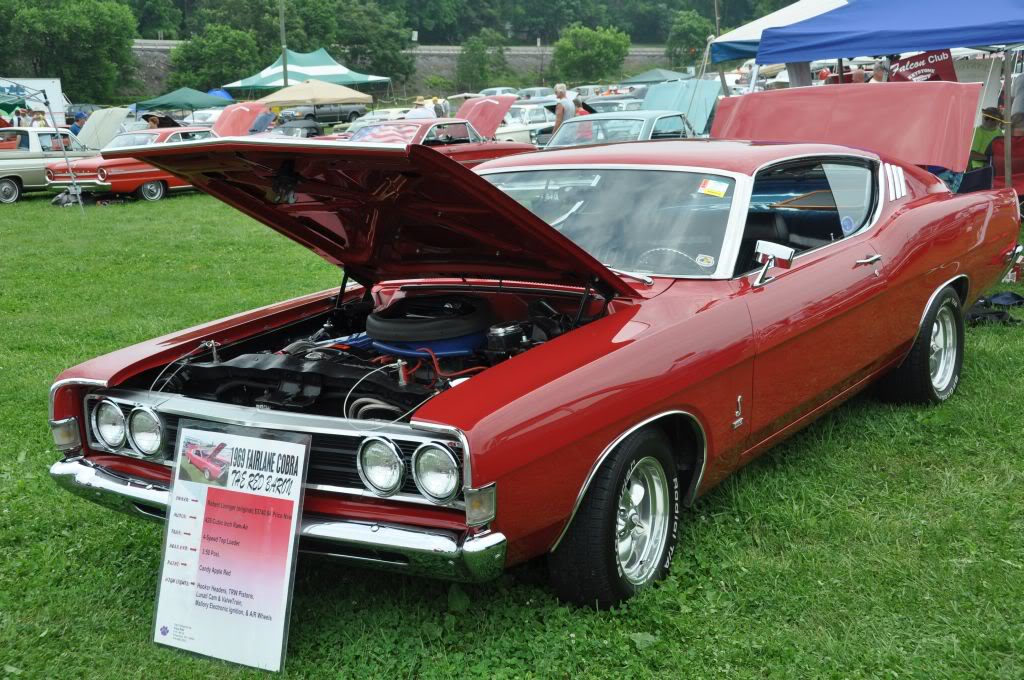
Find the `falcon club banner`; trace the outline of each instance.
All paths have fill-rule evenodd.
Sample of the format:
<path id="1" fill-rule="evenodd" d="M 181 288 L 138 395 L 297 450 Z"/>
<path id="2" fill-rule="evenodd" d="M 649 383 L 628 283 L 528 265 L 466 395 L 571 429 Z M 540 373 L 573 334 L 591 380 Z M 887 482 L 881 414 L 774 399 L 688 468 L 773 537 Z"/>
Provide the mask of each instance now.
<path id="1" fill-rule="evenodd" d="M 891 81 L 942 81 L 959 82 L 951 53 L 949 49 L 927 52 L 893 62 L 891 66 Z"/>

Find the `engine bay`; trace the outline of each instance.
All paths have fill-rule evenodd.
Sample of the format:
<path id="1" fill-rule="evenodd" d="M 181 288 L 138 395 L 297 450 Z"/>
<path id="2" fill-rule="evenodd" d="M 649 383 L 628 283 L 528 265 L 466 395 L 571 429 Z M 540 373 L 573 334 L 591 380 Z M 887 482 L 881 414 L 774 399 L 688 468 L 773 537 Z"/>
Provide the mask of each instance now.
<path id="1" fill-rule="evenodd" d="M 191 354 L 164 368 L 153 382 L 153 389 L 224 403 L 366 420 L 404 421 L 430 399 L 493 366 L 551 340 L 608 313 L 608 304 L 585 294 L 555 295 L 499 293 L 452 292 L 394 296 L 387 304 L 377 306 L 366 297 L 341 304 L 329 314 L 293 328 L 199 354 Z"/>

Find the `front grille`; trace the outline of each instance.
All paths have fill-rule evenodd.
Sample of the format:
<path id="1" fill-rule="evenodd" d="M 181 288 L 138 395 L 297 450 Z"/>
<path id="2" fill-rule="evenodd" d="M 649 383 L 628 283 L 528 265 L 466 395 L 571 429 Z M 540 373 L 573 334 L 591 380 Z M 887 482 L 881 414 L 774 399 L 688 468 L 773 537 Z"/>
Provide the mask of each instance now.
<path id="1" fill-rule="evenodd" d="M 357 434 L 334 434 L 312 433 L 306 485 L 319 485 L 363 490 L 364 486 L 357 472 L 356 459 L 358 449 L 365 437 Z M 420 496 L 411 474 L 413 453 L 422 444 L 424 440 L 402 439 L 398 437 L 388 436 L 399 449 L 404 461 L 407 474 L 401 492 Z M 164 445 L 159 458 L 169 466 L 173 460 L 180 417 L 174 414 L 160 413 L 164 428 Z M 98 400 L 90 399 L 86 403 L 87 417 L 90 424 L 90 446 L 97 450 L 107 450 L 92 437 L 91 421 L 92 411 L 98 404 Z M 115 401 L 127 418 L 133 408 L 133 404 Z M 207 424 L 215 430 L 219 423 L 189 417 L 190 421 Z M 462 452 L 458 447 L 450 446 L 462 469 Z M 126 443 L 125 448 L 116 452 L 140 458 Z M 462 492 L 460 491 L 454 502 L 462 502 Z"/>

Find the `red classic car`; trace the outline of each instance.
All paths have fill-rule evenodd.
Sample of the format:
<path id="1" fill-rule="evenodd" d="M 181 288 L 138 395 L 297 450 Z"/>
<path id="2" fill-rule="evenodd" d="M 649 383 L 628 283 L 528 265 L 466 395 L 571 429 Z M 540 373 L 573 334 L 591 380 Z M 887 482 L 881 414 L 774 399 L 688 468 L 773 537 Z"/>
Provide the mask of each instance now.
<path id="1" fill-rule="evenodd" d="M 224 450 L 226 445 L 222 442 L 210 450 L 194 443 L 186 443 L 183 451 L 190 463 L 201 471 L 206 480 L 217 480 L 226 475 L 230 465 L 230 457 Z"/>
<path id="2" fill-rule="evenodd" d="M 391 121 L 384 121 L 362 127 L 344 141 L 351 142 L 414 144 L 427 145 L 469 167 L 495 158 L 537 150 L 535 145 L 523 143 L 493 141 L 493 135 L 516 98 L 512 94 L 468 99 L 460 108 L 454 118 L 403 119 Z"/>
<path id="3" fill-rule="evenodd" d="M 97 194 L 107 193 L 130 194 L 147 201 L 156 201 L 165 197 L 169 191 L 192 188 L 190 184 L 171 174 L 130 157 L 109 158 L 97 156 L 70 162 L 79 186 L 83 192 Z M 193 141 L 216 136 L 245 135 L 267 110 L 264 105 L 253 102 L 243 102 L 226 107 L 212 128 L 202 127 L 165 127 L 130 131 L 118 135 L 104 148 L 103 152 L 125 148 Z M 64 161 L 60 160 L 46 167 L 47 188 L 53 191 L 63 191 L 71 185 L 71 176 Z"/>
<path id="4" fill-rule="evenodd" d="M 312 440 L 301 529 L 302 548 L 383 567 L 454 579 L 484 580 L 524 560 L 546 555 L 553 588 L 563 600 L 584 605 L 613 606 L 668 573 L 682 511 L 733 471 L 874 382 L 889 397 L 932 405 L 945 401 L 958 387 L 964 350 L 963 310 L 1000 277 L 1016 250 L 1021 218 L 1013 190 L 956 195 L 914 163 L 944 160 L 945 146 L 912 148 L 913 162 L 848 146 L 711 140 L 652 141 L 551 151 L 498 159 L 472 171 L 429 147 L 247 138 L 122 151 L 165 169 L 344 268 L 340 286 L 134 345 L 69 369 L 51 387 L 50 426 L 63 459 L 50 468 L 55 481 L 77 494 L 137 514 L 160 519 L 167 507 L 174 434 L 181 418 L 310 434 Z M 928 115 L 944 117 L 941 134 L 960 135 L 969 149 L 977 90 L 953 85 L 957 106 L 939 107 L 923 96 Z M 124 434 L 141 408 L 162 420 L 163 443 L 145 455 Z M 884 111 L 921 115 L 914 102 L 891 92 Z M 831 109 L 827 91 L 807 113 Z M 870 121 L 872 109 L 835 113 Z M 860 126 L 865 144 L 881 123 Z"/>

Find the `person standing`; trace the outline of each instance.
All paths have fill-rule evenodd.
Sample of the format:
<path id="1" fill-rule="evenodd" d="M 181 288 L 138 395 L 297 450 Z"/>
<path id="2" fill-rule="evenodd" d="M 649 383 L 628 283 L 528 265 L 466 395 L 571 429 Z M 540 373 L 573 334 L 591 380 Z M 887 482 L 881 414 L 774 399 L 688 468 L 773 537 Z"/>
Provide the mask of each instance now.
<path id="1" fill-rule="evenodd" d="M 867 84 L 883 83 L 886 82 L 885 73 L 886 70 L 882 62 L 876 61 L 873 66 L 872 75 Z"/>
<path id="2" fill-rule="evenodd" d="M 74 123 L 70 127 L 70 131 L 76 136 L 80 134 L 81 130 L 87 119 L 87 115 L 83 112 L 77 112 L 74 117 Z"/>
<path id="3" fill-rule="evenodd" d="M 557 101 L 556 118 L 553 131 L 557 131 L 561 124 L 575 116 L 575 108 L 572 101 L 567 98 L 567 89 L 565 83 L 557 83 L 554 88 Z"/>
<path id="4" fill-rule="evenodd" d="M 414 103 L 414 107 L 407 113 L 405 117 L 407 120 L 418 119 L 428 119 L 436 117 L 432 105 L 428 105 L 422 96 L 418 96 Z"/>
<path id="5" fill-rule="evenodd" d="M 436 118 L 444 118 L 444 110 L 442 106 L 438 97 L 434 96 L 432 99 L 432 107 Z"/>
<path id="6" fill-rule="evenodd" d="M 1004 134 L 998 124 L 1003 121 L 1000 110 L 995 106 L 983 109 L 981 125 L 975 129 L 971 147 L 969 169 L 981 168 L 989 164 L 991 155 L 990 151 L 993 140 Z"/>
<path id="7" fill-rule="evenodd" d="M 43 112 L 38 110 L 33 112 L 33 116 L 31 124 L 31 127 L 38 128 L 44 128 L 49 126 L 46 120 Z"/>

